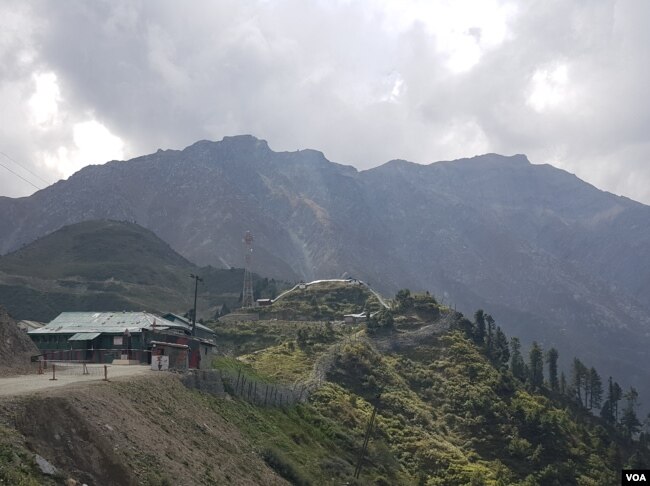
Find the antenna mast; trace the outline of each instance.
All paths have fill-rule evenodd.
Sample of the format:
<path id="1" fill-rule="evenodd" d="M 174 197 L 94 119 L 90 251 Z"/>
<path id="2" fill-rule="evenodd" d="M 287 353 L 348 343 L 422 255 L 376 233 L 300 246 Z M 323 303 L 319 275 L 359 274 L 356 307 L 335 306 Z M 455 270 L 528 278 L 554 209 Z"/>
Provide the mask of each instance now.
<path id="1" fill-rule="evenodd" d="M 251 232 L 247 231 L 244 237 L 245 249 L 245 261 L 244 282 L 242 296 L 242 307 L 245 308 L 254 306 L 254 302 L 253 287 L 251 267 L 252 265 L 253 243 L 254 238 Z"/>

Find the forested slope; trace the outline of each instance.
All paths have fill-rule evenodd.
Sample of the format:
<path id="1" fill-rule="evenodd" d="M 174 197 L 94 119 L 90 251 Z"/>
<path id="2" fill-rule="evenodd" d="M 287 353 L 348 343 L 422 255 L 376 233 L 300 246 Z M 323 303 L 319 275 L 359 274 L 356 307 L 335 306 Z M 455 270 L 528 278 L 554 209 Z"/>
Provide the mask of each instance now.
<path id="1" fill-rule="evenodd" d="M 650 467 L 649 422 L 639 415 L 636 391 L 623 389 L 580 361 L 558 355 L 554 349 L 543 350 L 537 343 L 523 352 L 517 338 L 508 339 L 489 314 L 479 310 L 471 320 L 437 303 L 432 296 L 399 292 L 393 311 L 382 311 L 360 328 L 304 322 L 266 322 L 219 325 L 222 336 L 251 343 L 234 349 L 246 350 L 239 361 L 219 361 L 217 366 L 235 366 L 255 380 L 301 383 L 325 368 L 326 379 L 307 401 L 280 414 L 255 407 L 242 408 L 229 401 L 219 406 L 243 427 L 249 438 L 281 464 L 277 467 L 306 484 L 332 484 L 351 480 L 372 410 L 376 405 L 377 415 L 366 459 L 363 464 L 360 484 L 418 484 L 441 485 L 489 484 L 510 485 L 609 485 L 617 483 L 622 467 Z M 558 362 L 573 362 L 567 377 L 558 367 Z"/>

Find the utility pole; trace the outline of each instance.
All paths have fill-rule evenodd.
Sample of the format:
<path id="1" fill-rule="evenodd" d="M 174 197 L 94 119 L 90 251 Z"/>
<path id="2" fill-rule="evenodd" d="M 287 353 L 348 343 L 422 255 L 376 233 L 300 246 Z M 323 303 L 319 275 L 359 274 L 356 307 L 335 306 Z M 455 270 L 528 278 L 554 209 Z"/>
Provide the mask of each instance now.
<path id="1" fill-rule="evenodd" d="M 366 453 L 370 437 L 374 423 L 377 411 L 377 404 L 375 404 L 366 431 L 363 444 L 354 473 L 354 478 L 357 479 L 359 478 L 361 470 L 364 457 Z M 379 396 L 376 398 L 379 399 Z"/>
<path id="2" fill-rule="evenodd" d="M 190 273 L 190 278 L 194 279 L 195 281 L 194 303 L 192 319 L 192 326 L 191 333 L 193 337 L 195 334 L 196 319 L 197 299 L 198 283 L 199 281 L 203 281 L 204 280 L 197 275 L 191 274 Z"/>

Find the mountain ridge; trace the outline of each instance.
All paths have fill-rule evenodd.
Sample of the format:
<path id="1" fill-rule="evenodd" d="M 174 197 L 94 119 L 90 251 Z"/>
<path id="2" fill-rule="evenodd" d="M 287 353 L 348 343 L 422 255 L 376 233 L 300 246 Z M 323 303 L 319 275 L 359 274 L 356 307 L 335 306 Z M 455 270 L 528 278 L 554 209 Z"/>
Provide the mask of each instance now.
<path id="1" fill-rule="evenodd" d="M 0 200 L 0 227 L 11 229 L 0 236 L 0 252 L 5 252 L 66 224 L 97 218 L 133 220 L 155 232 L 176 251 L 197 265 L 242 266 L 243 260 L 242 234 L 251 229 L 255 235 L 254 269 L 260 274 L 292 280 L 338 277 L 344 274 L 365 280 L 381 291 L 390 294 L 403 287 L 428 291 L 470 313 L 480 306 L 489 310 L 508 332 L 560 347 L 563 355 L 578 355 L 630 383 L 650 383 L 650 374 L 639 366 L 650 341 L 650 304 L 645 297 L 650 293 L 650 207 L 598 190 L 569 173 L 547 165 L 531 164 L 524 155 L 502 156 L 491 154 L 423 165 L 395 160 L 366 171 L 330 162 L 319 151 L 275 152 L 266 143 L 251 136 L 237 136 L 218 142 L 201 141 L 180 151 L 162 151 L 127 161 L 84 168 L 74 176 L 30 197 L 17 200 Z M 617 341 L 617 350 L 612 354 L 609 343 Z"/>

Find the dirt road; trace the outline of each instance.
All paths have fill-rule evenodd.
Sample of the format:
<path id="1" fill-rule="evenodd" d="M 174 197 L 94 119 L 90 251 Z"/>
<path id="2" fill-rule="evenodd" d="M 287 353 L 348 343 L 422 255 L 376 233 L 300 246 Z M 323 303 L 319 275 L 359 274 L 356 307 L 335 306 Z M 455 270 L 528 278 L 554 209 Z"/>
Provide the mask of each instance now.
<path id="1" fill-rule="evenodd" d="M 57 365 L 56 372 L 56 380 L 52 380 L 52 369 L 51 364 L 42 375 L 36 374 L 24 375 L 7 378 L 0 378 L 0 397 L 22 395 L 70 385 L 97 382 L 101 382 L 104 377 L 104 366 L 91 364 L 87 366 L 87 374 L 83 374 L 84 370 L 81 365 L 69 366 Z M 150 370 L 149 366 L 138 365 L 122 366 L 107 366 L 108 380 L 157 372 Z"/>

